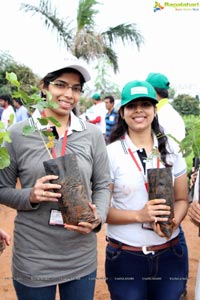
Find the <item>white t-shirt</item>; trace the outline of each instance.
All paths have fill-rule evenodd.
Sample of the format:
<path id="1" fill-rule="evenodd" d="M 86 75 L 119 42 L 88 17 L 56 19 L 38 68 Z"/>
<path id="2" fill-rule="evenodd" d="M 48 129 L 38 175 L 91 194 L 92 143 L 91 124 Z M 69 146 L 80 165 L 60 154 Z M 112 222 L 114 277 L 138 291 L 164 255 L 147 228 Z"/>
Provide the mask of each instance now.
<path id="1" fill-rule="evenodd" d="M 185 136 L 185 124 L 182 118 L 178 112 L 174 109 L 170 103 L 166 103 L 160 109 L 159 108 L 157 112 L 159 124 L 163 127 L 164 131 L 166 134 L 170 134 L 175 137 L 178 141 L 181 141 Z"/>
<path id="2" fill-rule="evenodd" d="M 29 117 L 28 111 L 26 107 L 22 105 L 23 106 L 21 106 L 17 109 L 16 110 L 16 122 L 18 122 L 28 119 Z"/>
<path id="3" fill-rule="evenodd" d="M 4 124 L 4 125 L 6 129 L 9 125 L 10 115 L 13 114 L 14 116 L 13 123 L 11 124 L 15 124 L 16 123 L 16 119 L 15 112 L 12 106 L 10 105 L 7 106 L 9 107 L 5 108 L 4 109 L 2 113 L 1 120 Z"/>
<path id="4" fill-rule="evenodd" d="M 97 118 L 99 116 L 101 117 L 101 121 L 100 122 L 95 124 L 100 129 L 103 134 L 105 134 L 106 130 L 105 118 L 107 111 L 105 105 L 105 103 L 103 102 L 99 102 L 101 103 L 98 103 L 92 106 L 93 110 L 93 114 L 92 118 L 90 115 L 90 120 Z"/>
<path id="5" fill-rule="evenodd" d="M 139 210 L 143 208 L 148 199 L 148 194 L 145 185 L 146 175 L 143 170 L 142 164 L 137 153 L 138 148 L 134 145 L 126 133 L 124 140 L 117 141 L 107 146 L 107 150 L 109 158 L 111 176 L 114 187 L 111 205 L 116 208 L 124 210 Z M 131 223 L 133 224 L 119 225 L 115 225 L 107 224 L 107 235 L 111 238 L 115 239 L 129 245 L 143 247 L 141 246 L 157 245 L 165 243 L 167 240 L 157 235 L 154 231 L 142 228 L 142 223 Z M 175 152 L 177 154 L 169 154 L 167 161 L 173 163 L 172 172 L 173 179 L 187 172 L 186 169 L 186 163 L 181 153 Z M 154 155 L 149 155 L 146 161 L 146 169 L 152 168 L 156 168 L 158 160 Z M 136 159 L 142 170 L 142 172 L 139 171 L 128 151 L 129 147 L 134 154 Z M 179 227 L 172 233 L 171 240 L 179 234 Z M 154 150 L 158 146 L 156 137 L 154 135 Z M 170 150 L 174 149 L 172 140 L 170 144 Z M 160 168 L 165 167 L 160 161 Z"/>

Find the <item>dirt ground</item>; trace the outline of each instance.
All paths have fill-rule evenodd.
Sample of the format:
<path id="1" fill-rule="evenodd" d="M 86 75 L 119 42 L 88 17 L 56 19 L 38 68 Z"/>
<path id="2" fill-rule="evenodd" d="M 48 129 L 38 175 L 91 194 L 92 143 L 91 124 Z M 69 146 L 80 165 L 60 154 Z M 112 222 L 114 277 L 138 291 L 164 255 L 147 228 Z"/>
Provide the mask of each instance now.
<path id="1" fill-rule="evenodd" d="M 198 236 L 198 230 L 190 221 L 188 217 L 186 217 L 183 223 L 183 227 L 187 241 L 188 245 L 189 253 L 189 276 L 188 285 L 187 292 L 188 290 L 187 300 L 194 300 L 194 293 L 198 261 L 200 257 L 200 239 Z M 6 250 L 0 257 L 0 300 L 16 300 L 16 297 L 12 283 L 11 266 L 12 244 Z M 98 235 L 98 269 L 96 285 L 95 294 L 95 300 L 110 300 L 109 295 L 107 287 L 105 283 L 104 276 L 105 278 L 104 271 L 105 249 L 106 242 L 105 241 L 105 226 L 102 230 Z M 0 227 L 9 233 L 12 238 L 13 234 L 13 227 L 15 215 L 15 210 L 8 208 L 5 206 L 0 205 Z M 57 294 L 57 300 L 59 299 Z"/>

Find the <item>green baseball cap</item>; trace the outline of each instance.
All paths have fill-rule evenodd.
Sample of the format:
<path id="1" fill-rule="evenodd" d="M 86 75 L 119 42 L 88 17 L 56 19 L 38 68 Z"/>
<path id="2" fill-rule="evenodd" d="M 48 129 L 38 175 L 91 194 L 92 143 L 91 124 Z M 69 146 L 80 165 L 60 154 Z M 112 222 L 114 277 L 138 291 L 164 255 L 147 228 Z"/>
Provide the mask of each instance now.
<path id="1" fill-rule="evenodd" d="M 98 93 L 94 93 L 96 94 L 93 94 L 92 99 L 97 100 L 101 100 L 101 98 L 99 94 Z"/>
<path id="2" fill-rule="evenodd" d="M 153 104 L 157 104 L 158 102 L 156 98 L 156 94 L 155 90 L 152 86 L 151 84 L 146 81 L 140 81 L 137 80 L 129 82 L 123 87 L 121 95 L 121 107 L 125 105 L 134 100 L 137 100 L 141 98 L 146 98 L 152 102 Z"/>
<path id="3" fill-rule="evenodd" d="M 168 78 L 164 75 L 160 73 L 149 73 L 148 77 L 146 78 L 146 82 L 147 81 L 155 88 L 165 89 L 169 89 L 170 82 L 169 82 Z"/>

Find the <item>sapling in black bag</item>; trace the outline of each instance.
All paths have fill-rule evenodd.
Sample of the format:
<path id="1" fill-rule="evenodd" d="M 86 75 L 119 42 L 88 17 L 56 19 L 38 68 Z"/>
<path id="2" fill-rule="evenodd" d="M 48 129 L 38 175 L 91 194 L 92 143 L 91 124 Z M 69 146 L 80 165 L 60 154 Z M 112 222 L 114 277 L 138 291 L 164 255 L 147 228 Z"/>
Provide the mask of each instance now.
<path id="1" fill-rule="evenodd" d="M 61 188 L 59 191 L 62 195 L 58 202 L 58 205 L 61 212 L 64 223 L 74 225 L 78 225 L 78 223 L 82 221 L 92 223 L 95 221 L 95 217 L 89 205 L 89 201 L 87 197 L 85 188 L 80 174 L 78 165 L 76 155 L 72 153 L 53 159 L 43 162 L 44 167 L 47 175 L 55 175 L 59 176 L 57 180 L 52 180 L 51 183 L 61 184 Z"/>
<path id="2" fill-rule="evenodd" d="M 165 204 L 170 206 L 171 210 L 170 211 L 170 215 L 166 217 L 168 217 L 168 221 L 166 222 L 158 222 L 161 228 L 161 230 L 167 238 L 170 238 L 172 234 L 174 225 L 172 219 L 173 221 L 174 215 L 174 193 L 172 177 L 171 167 L 167 167 L 165 168 L 160 168 L 148 169 L 147 172 L 148 186 L 149 200 L 156 199 L 166 199 L 166 203 Z M 161 216 L 164 217 L 166 216 Z"/>

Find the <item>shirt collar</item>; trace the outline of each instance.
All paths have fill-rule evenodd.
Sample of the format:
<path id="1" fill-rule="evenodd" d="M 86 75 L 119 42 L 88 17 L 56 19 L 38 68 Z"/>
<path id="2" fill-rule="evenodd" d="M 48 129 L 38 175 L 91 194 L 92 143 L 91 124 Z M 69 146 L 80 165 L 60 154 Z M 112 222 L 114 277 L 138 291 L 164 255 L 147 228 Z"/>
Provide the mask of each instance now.
<path id="1" fill-rule="evenodd" d="M 71 117 L 71 122 L 70 126 L 68 130 L 69 134 L 73 133 L 71 132 L 74 131 L 78 131 L 80 132 L 86 129 L 86 127 L 82 120 L 79 118 L 71 111 L 70 115 Z"/>
<path id="2" fill-rule="evenodd" d="M 84 122 L 79 118 L 71 111 L 70 114 L 71 121 L 70 125 L 68 129 L 68 136 L 70 133 L 71 135 L 73 131 L 82 131 L 86 129 L 86 126 Z M 42 130 L 50 128 L 50 126 L 49 124 L 45 125 L 41 125 L 39 121 L 38 122 L 38 118 L 42 118 L 41 113 L 37 108 L 32 115 L 32 119 L 33 119 L 36 126 L 38 130 Z M 30 125 L 33 125 L 31 118 L 30 119 Z"/>
<path id="3" fill-rule="evenodd" d="M 125 143 L 128 149 L 129 147 L 131 150 L 131 151 L 135 152 L 139 150 L 139 148 L 138 147 L 134 145 L 129 136 L 127 133 L 125 133 L 124 138 Z M 157 150 L 158 148 L 158 141 L 155 134 L 153 132 L 153 150 Z"/>

